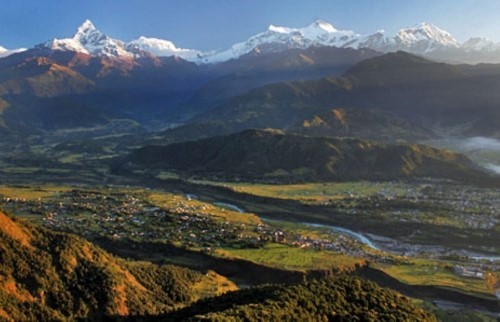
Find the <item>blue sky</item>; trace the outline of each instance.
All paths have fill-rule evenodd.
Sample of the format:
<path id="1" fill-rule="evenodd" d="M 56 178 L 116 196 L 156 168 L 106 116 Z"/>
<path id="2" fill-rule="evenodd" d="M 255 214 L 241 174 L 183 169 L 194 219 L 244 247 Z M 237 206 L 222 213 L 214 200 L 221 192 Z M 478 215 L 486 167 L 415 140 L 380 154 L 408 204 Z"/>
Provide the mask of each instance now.
<path id="1" fill-rule="evenodd" d="M 318 19 L 330 22 L 338 29 L 350 29 L 362 34 L 370 33 L 384 28 L 388 33 L 392 33 L 403 27 L 426 21 L 434 24 L 452 33 L 460 42 L 472 36 L 483 36 L 500 42 L 500 0 L 420 0 L 416 1 L 378 0 L 222 0 L 32 0 L 0 0 L 0 44 L 6 48 L 29 47 L 52 38 L 63 38 L 72 36 L 77 27 L 87 18 L 93 21 L 97 28 L 113 37 L 127 41 L 143 35 L 171 40 L 179 47 L 205 50 L 226 48 L 236 42 L 242 41 L 255 34 L 264 31 L 271 24 L 293 27 L 303 27 Z"/>

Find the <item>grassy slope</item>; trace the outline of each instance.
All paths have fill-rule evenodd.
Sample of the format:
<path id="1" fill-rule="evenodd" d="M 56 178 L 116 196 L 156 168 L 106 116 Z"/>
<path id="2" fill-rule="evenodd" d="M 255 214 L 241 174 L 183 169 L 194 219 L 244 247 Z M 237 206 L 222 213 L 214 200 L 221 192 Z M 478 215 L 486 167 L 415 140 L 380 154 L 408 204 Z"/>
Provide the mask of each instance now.
<path id="1" fill-rule="evenodd" d="M 348 270 L 352 268 L 357 264 L 363 264 L 365 260 L 361 259 L 326 251 L 319 251 L 312 249 L 302 249 L 281 244 L 267 244 L 263 247 L 258 249 L 223 249 L 216 252 L 219 256 L 239 258 L 251 261 L 256 263 L 278 268 L 293 270 L 299 270 L 303 271 L 314 270 L 329 270 L 333 268 L 340 270 Z"/>

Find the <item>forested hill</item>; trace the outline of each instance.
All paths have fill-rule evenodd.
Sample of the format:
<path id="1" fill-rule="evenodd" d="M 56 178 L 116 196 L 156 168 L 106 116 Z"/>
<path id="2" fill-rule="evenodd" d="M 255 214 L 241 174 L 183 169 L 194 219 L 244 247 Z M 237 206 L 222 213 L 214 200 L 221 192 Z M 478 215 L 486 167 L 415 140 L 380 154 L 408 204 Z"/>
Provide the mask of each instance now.
<path id="1" fill-rule="evenodd" d="M 154 320 L 183 321 L 309 321 L 436 321 L 435 317 L 412 304 L 408 298 L 389 290 L 381 288 L 371 282 L 367 282 L 355 277 L 343 276 L 325 279 L 294 286 L 268 286 L 229 293 L 218 298 L 203 300 L 190 307 Z"/>
<path id="2" fill-rule="evenodd" d="M 248 130 L 235 134 L 163 146 L 147 146 L 137 150 L 127 157 L 124 164 L 143 168 L 170 169 L 205 175 L 229 176 L 252 179 L 302 181 L 355 180 L 374 180 L 415 177 L 433 177 L 464 180 L 478 176 L 485 177 L 484 173 L 477 171 L 471 161 L 459 154 L 422 145 L 386 145 L 364 140 L 314 137 L 291 134 L 276 130 Z"/>

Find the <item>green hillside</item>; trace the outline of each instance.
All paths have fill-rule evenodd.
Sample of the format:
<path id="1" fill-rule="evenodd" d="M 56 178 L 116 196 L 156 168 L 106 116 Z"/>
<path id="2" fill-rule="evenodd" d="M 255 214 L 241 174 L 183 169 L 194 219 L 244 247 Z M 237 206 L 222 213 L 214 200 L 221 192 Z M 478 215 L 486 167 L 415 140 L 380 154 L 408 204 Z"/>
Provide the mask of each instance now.
<path id="1" fill-rule="evenodd" d="M 392 291 L 380 288 L 376 284 L 352 277 L 341 276 L 322 280 L 309 282 L 304 284 L 293 286 L 266 286 L 227 294 L 218 298 L 201 301 L 188 308 L 164 317 L 167 320 L 206 321 L 347 321 L 436 321 L 435 317 L 416 307 L 406 298 Z"/>
<path id="2" fill-rule="evenodd" d="M 432 177 L 464 180 L 483 174 L 475 170 L 473 164 L 465 156 L 448 151 L 420 145 L 387 145 L 355 139 L 347 139 L 311 137 L 285 133 L 275 130 L 249 130 L 235 134 L 163 146 L 147 146 L 137 150 L 123 161 L 124 167 L 133 167 L 159 169 L 172 169 L 194 174 L 231 178 L 240 177 L 244 179 L 266 181 L 320 181 L 365 179 L 372 180 L 417 177 Z"/>

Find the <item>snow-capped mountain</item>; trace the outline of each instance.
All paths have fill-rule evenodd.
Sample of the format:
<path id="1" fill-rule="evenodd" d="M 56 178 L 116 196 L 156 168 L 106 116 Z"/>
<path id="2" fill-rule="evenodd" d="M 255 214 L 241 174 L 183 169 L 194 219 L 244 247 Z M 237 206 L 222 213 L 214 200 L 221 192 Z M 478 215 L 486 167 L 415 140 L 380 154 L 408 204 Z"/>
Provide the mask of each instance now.
<path id="1" fill-rule="evenodd" d="M 295 48 L 306 48 L 312 46 L 327 46 L 358 49 L 367 48 L 382 52 L 391 52 L 401 50 L 422 55 L 428 54 L 439 50 L 456 49 L 461 47 L 457 40 L 452 37 L 450 33 L 429 23 L 423 23 L 402 29 L 395 36 L 387 36 L 383 30 L 367 35 L 361 35 L 349 30 L 338 30 L 329 23 L 322 21 L 317 21 L 304 28 L 297 28 L 279 27 L 271 25 L 266 32 L 258 34 L 241 43 L 236 44 L 227 50 L 205 56 L 200 62 L 207 63 L 215 63 L 237 58 L 253 50 L 265 51 L 269 52 Z"/>
<path id="2" fill-rule="evenodd" d="M 380 30 L 372 34 L 359 37 L 356 41 L 351 44 L 351 47 L 357 49 L 364 48 L 368 48 L 383 52 L 387 52 L 392 50 L 395 46 L 395 42 L 394 38 L 387 37 L 384 30 Z"/>
<path id="3" fill-rule="evenodd" d="M 246 42 L 237 43 L 227 50 L 205 55 L 200 62 L 207 63 L 215 63 L 237 58 L 254 50 L 262 52 L 274 52 L 297 48 L 303 49 L 312 46 L 323 46 L 346 47 L 353 42 L 360 36 L 352 31 L 346 30 L 338 30 L 328 23 L 323 21 L 317 21 L 312 24 L 304 28 L 292 28 L 270 25 L 266 31 L 251 37 Z"/>
<path id="4" fill-rule="evenodd" d="M 399 30 L 394 36 L 390 37 L 386 35 L 384 31 L 379 31 L 373 34 L 362 36 L 349 47 L 356 48 L 368 48 L 382 52 L 394 52 L 400 50 L 412 53 L 423 55 L 439 50 L 455 49 L 460 48 L 459 42 L 451 36 L 449 32 L 443 30 L 432 24 L 424 22 L 423 23 Z"/>
<path id="5" fill-rule="evenodd" d="M 394 39 L 394 45 L 397 50 L 402 50 L 422 54 L 428 53 L 439 49 L 448 48 L 459 48 L 460 46 L 459 42 L 452 37 L 450 33 L 441 29 L 434 25 L 425 22 L 420 24 L 400 30 L 393 39 Z"/>
<path id="6" fill-rule="evenodd" d="M 74 51 L 98 56 L 113 57 L 133 57 L 134 55 L 125 49 L 125 45 L 122 41 L 114 39 L 97 30 L 90 20 L 86 20 L 77 30 L 75 34 L 72 38 L 60 39 L 54 39 L 43 44 L 40 46 L 56 50 Z"/>
<path id="7" fill-rule="evenodd" d="M 126 44 L 125 49 L 131 52 L 144 51 L 157 56 L 175 56 L 179 57 L 188 61 L 197 61 L 203 53 L 197 50 L 189 49 L 178 48 L 170 41 L 161 39 L 153 38 L 149 38 L 142 36 L 137 39 L 133 40 Z"/>
<path id="8" fill-rule="evenodd" d="M 177 56 L 189 61 L 198 61 L 201 52 L 196 50 L 177 48 L 171 41 L 154 38 L 148 38 L 143 36 L 127 43 L 110 37 L 98 30 L 90 20 L 86 20 L 77 30 L 75 34 L 72 38 L 58 39 L 51 40 L 38 46 L 54 50 L 73 51 L 102 57 L 127 58 L 136 58 L 142 56 L 144 52 L 148 52 L 156 56 Z"/>
<path id="9" fill-rule="evenodd" d="M 270 25 L 266 31 L 255 35 L 243 42 L 237 43 L 225 50 L 202 52 L 198 50 L 178 48 L 171 41 L 155 38 L 140 37 L 127 43 L 110 37 L 96 29 L 92 22 L 86 20 L 77 30 L 73 37 L 64 39 L 54 39 L 38 46 L 58 50 L 75 51 L 97 56 L 125 58 L 136 58 L 142 56 L 146 52 L 156 56 L 176 56 L 188 61 L 200 64 L 209 64 L 218 63 L 238 58 L 253 51 L 261 53 L 269 53 L 282 51 L 290 49 L 303 49 L 313 46 L 326 46 L 357 49 L 366 48 L 382 52 L 406 51 L 414 54 L 428 56 L 434 59 L 477 62 L 486 57 L 489 62 L 500 62 L 500 43 L 496 43 L 484 38 L 472 38 L 461 44 L 448 32 L 428 23 L 423 23 L 402 29 L 393 35 L 388 35 L 383 31 L 378 31 L 372 34 L 362 35 L 350 30 L 341 30 L 336 28 L 330 23 L 319 20 L 303 28 L 294 28 Z M 12 52 L 0 49 L 0 58 Z M 478 56 L 474 53 L 483 54 Z"/>
<path id="10" fill-rule="evenodd" d="M 21 52 L 26 50 L 26 48 L 21 48 L 10 50 L 7 49 L 1 46 L 0 47 L 0 58 L 5 57 L 6 57 L 12 54 Z"/>

